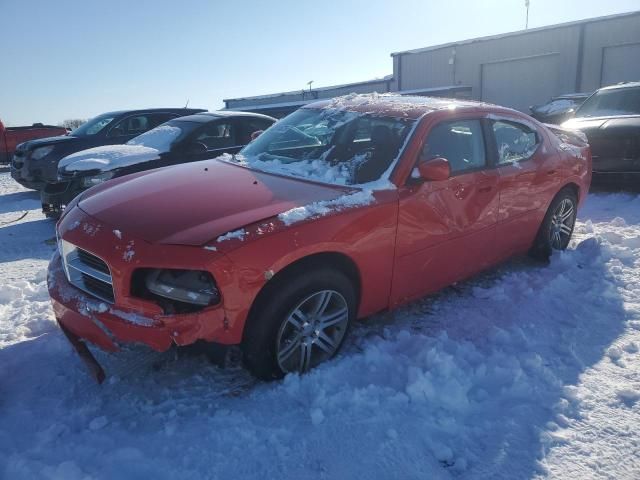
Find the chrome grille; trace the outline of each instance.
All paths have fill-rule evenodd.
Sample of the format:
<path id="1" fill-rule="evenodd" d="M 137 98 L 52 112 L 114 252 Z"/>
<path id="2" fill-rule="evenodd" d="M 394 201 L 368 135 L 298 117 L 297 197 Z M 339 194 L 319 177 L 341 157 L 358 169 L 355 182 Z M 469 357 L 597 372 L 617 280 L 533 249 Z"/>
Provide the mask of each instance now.
<path id="1" fill-rule="evenodd" d="M 65 273 L 68 280 L 71 284 L 84 291 L 102 300 L 110 303 L 114 303 L 114 295 L 112 283 L 112 279 L 108 265 L 101 259 L 93 254 L 74 245 L 64 240 L 60 240 L 60 247 Z"/>

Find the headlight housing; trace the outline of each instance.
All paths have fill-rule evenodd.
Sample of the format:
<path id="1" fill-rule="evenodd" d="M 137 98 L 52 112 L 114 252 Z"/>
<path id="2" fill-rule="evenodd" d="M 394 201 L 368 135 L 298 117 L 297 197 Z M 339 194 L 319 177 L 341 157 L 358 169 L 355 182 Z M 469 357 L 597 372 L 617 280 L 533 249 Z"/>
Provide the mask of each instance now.
<path id="1" fill-rule="evenodd" d="M 165 301 L 163 307 L 168 314 L 170 310 L 181 312 L 186 309 L 180 307 L 192 307 L 186 310 L 199 309 L 210 305 L 214 305 L 220 302 L 220 294 L 210 273 L 206 271 L 173 269 L 152 269 L 147 271 L 143 281 L 147 289 L 152 295 L 178 303 L 169 308 Z"/>
<path id="2" fill-rule="evenodd" d="M 31 155 L 31 159 L 38 160 L 44 157 L 50 153 L 54 148 L 54 147 L 55 146 L 52 145 L 48 146 L 41 147 L 34 149 Z"/>
<path id="3" fill-rule="evenodd" d="M 96 175 L 84 177 L 81 178 L 81 187 L 88 188 L 100 184 L 110 179 L 114 176 L 114 172 L 105 172 Z"/>

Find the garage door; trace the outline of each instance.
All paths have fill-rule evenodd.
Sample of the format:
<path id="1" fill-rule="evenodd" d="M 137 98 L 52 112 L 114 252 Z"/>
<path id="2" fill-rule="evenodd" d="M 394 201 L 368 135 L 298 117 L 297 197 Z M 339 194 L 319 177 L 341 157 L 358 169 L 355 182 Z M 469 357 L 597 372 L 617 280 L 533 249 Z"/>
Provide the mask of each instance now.
<path id="1" fill-rule="evenodd" d="M 606 86 L 621 82 L 630 81 L 640 81 L 640 43 L 603 47 L 602 71 L 601 86 Z"/>
<path id="2" fill-rule="evenodd" d="M 551 97 L 560 93 L 560 54 L 549 54 L 532 57 L 522 58 L 482 64 L 481 69 L 481 96 L 482 100 L 516 109 L 529 114 L 529 106 L 544 103 Z"/>

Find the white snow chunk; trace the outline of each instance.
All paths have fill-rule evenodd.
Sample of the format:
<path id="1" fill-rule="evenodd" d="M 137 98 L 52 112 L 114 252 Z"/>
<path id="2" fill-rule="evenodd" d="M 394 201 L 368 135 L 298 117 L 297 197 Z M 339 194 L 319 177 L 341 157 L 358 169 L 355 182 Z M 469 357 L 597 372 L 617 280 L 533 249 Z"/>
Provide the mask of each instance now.
<path id="1" fill-rule="evenodd" d="M 278 215 L 278 218 L 287 226 L 304 220 L 313 217 L 323 216 L 333 211 L 338 211 L 357 206 L 363 206 L 371 203 L 375 200 L 371 190 L 363 190 L 350 194 L 344 195 L 332 200 L 315 202 L 307 205 L 293 208 Z"/>
<path id="2" fill-rule="evenodd" d="M 133 324 L 141 326 L 149 327 L 154 325 L 153 320 L 149 318 L 136 313 L 130 312 L 125 312 L 120 310 L 112 309 L 108 312 L 116 316 Z"/>
<path id="3" fill-rule="evenodd" d="M 311 412 L 310 417 L 311 415 L 311 420 L 313 425 L 320 425 L 324 420 L 324 415 L 321 409 L 319 408 L 314 408 Z"/>
<path id="4" fill-rule="evenodd" d="M 616 394 L 620 401 L 628 405 L 632 405 L 640 399 L 640 391 L 627 387 L 617 391 Z"/>
<path id="5" fill-rule="evenodd" d="M 203 247 L 205 250 L 212 251 L 217 251 L 217 247 L 213 246 L 205 246 Z"/>
<path id="6" fill-rule="evenodd" d="M 246 233 L 245 229 L 240 229 L 235 231 L 229 232 L 217 238 L 217 242 L 221 242 L 226 241 L 232 239 L 238 239 L 243 242 Z"/>
<path id="7" fill-rule="evenodd" d="M 122 234 L 120 230 L 114 229 L 116 230 L 113 230 L 114 235 L 119 239 L 122 239 Z"/>
<path id="8" fill-rule="evenodd" d="M 96 418 L 95 418 L 90 422 L 89 426 L 90 430 L 95 431 L 99 430 L 103 428 L 108 424 L 108 420 L 105 416 L 101 416 Z"/>

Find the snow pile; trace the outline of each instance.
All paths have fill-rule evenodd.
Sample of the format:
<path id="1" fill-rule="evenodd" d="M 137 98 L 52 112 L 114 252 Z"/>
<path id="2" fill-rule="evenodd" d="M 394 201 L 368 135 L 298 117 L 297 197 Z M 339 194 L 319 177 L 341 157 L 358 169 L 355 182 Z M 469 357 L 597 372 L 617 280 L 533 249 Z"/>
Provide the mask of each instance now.
<path id="1" fill-rule="evenodd" d="M 97 354 L 109 374 L 106 383 L 97 387 L 55 323 L 46 293 L 44 268 L 55 246 L 44 242 L 53 236 L 53 226 L 35 208 L 21 221 L 0 229 L 0 476 L 13 479 L 50 478 L 78 479 L 325 478 L 533 479 L 550 478 L 636 478 L 640 468 L 637 440 L 640 414 L 640 198 L 629 194 L 591 195 L 576 227 L 576 236 L 567 252 L 553 256 L 548 266 L 519 259 L 390 314 L 376 315 L 356 324 L 339 357 L 304 376 L 291 375 L 278 383 L 255 382 L 231 355 L 227 368 L 217 368 L 201 356 L 171 351 L 161 354 L 133 346 L 114 355 Z M 15 213 L 14 206 L 38 195 L 13 191 L 0 178 L 0 211 Z"/>
<path id="2" fill-rule="evenodd" d="M 288 210 L 278 215 L 278 218 L 286 225 L 288 225 L 314 217 L 322 216 L 334 211 L 339 211 L 357 206 L 363 206 L 372 203 L 375 199 L 371 190 L 363 190 L 350 194 L 344 195 L 332 200 L 315 202 L 310 204 Z"/>
<path id="3" fill-rule="evenodd" d="M 156 149 L 140 145 L 126 145 L 112 145 L 96 147 L 78 152 L 70 155 L 64 158 L 60 161 L 59 168 L 63 168 L 66 172 L 98 170 L 103 171 L 109 171 L 118 168 L 158 159 L 160 151 Z"/>

